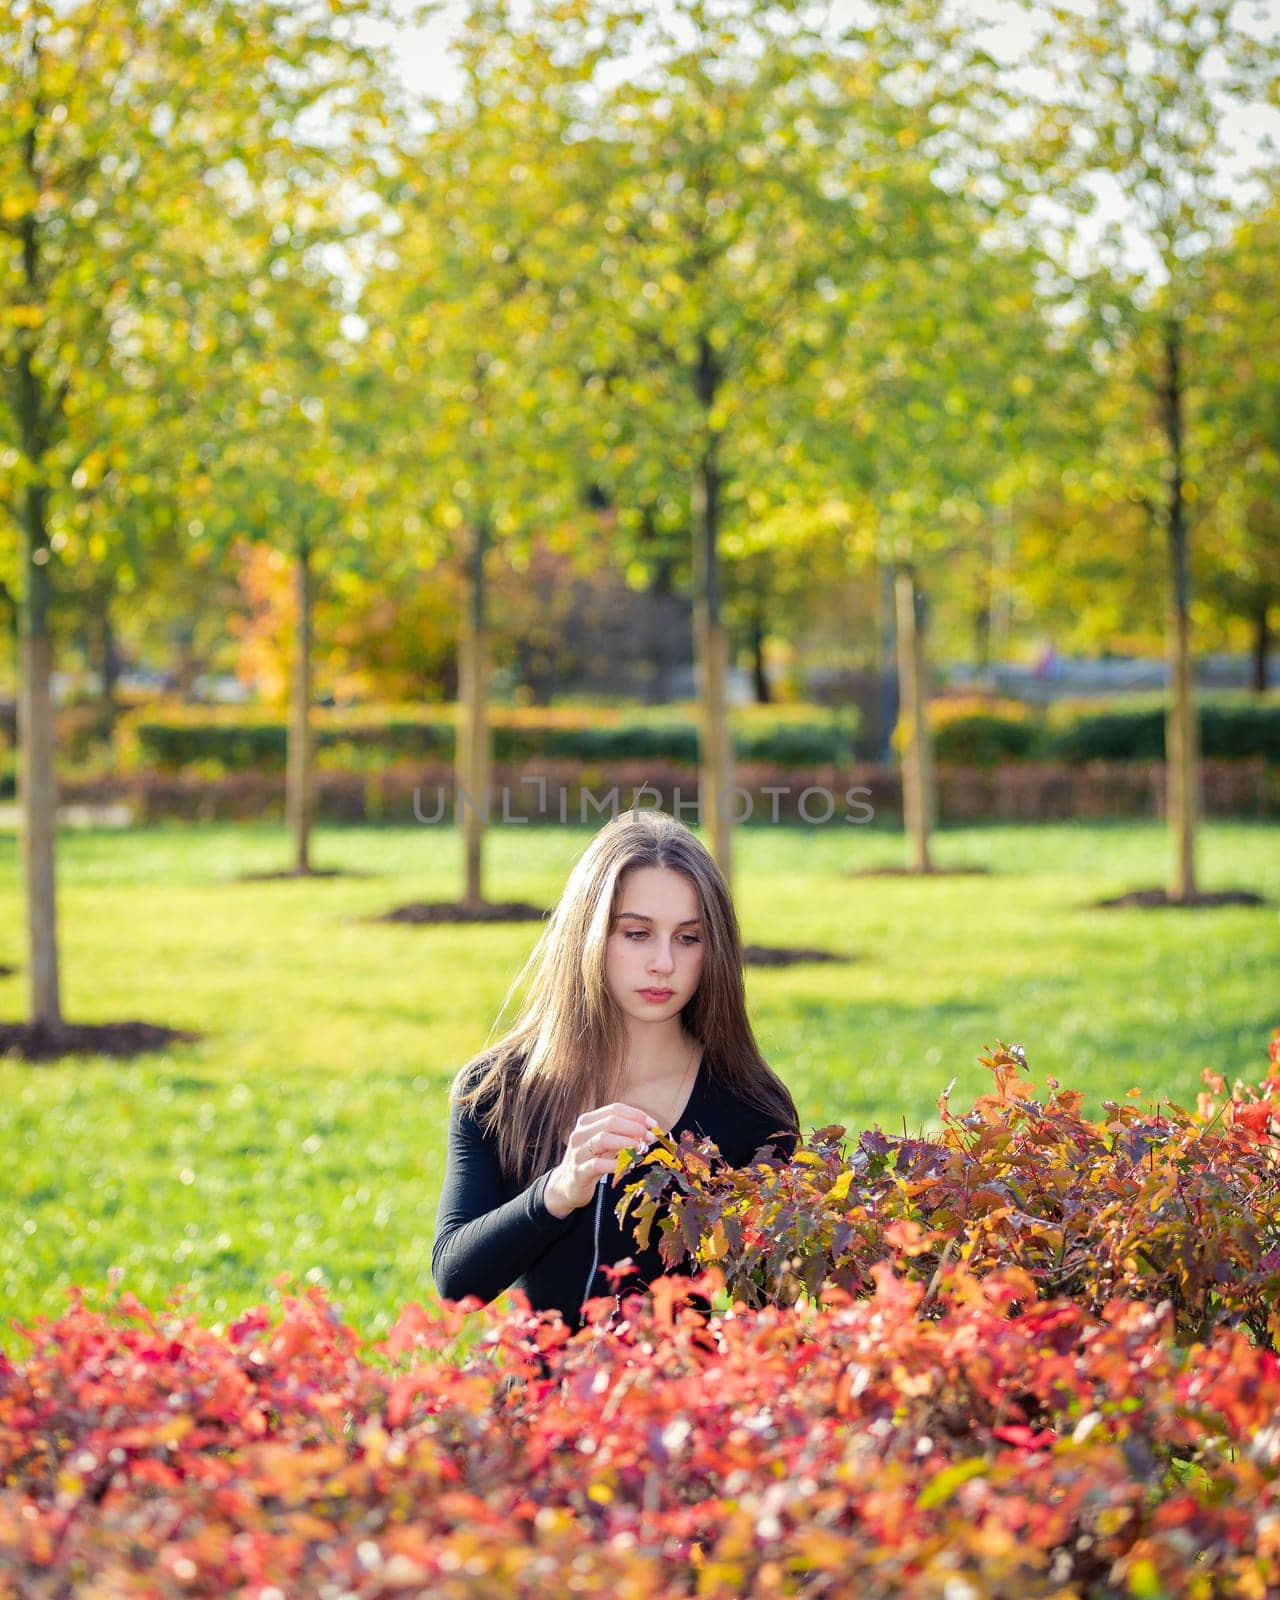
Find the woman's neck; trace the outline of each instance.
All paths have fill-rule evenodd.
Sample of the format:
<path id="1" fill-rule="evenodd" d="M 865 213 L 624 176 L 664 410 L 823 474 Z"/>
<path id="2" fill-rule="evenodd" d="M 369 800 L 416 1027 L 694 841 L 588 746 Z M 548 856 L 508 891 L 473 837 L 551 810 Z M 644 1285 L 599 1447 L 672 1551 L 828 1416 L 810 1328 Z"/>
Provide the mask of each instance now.
<path id="1" fill-rule="evenodd" d="M 634 1087 L 666 1082 L 676 1075 L 686 1072 L 699 1047 L 697 1041 L 685 1033 L 677 1017 L 668 1023 L 640 1024 L 628 1029 L 625 1075 L 628 1083 Z"/>

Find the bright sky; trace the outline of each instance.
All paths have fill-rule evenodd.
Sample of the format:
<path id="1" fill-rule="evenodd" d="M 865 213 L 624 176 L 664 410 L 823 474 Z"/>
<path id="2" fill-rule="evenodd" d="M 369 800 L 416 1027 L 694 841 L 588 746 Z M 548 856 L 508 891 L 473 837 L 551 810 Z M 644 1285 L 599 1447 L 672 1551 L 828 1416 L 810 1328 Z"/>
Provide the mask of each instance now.
<path id="1" fill-rule="evenodd" d="M 400 72 L 407 86 L 426 95 L 450 97 L 459 82 L 449 57 L 449 47 L 465 9 L 465 0 L 439 0 L 438 9 L 425 26 L 412 27 L 407 20 L 396 32 L 393 45 Z M 1265 152 L 1275 164 L 1280 147 L 1280 110 L 1259 108 L 1247 114 L 1235 114 L 1227 120 L 1224 131 L 1234 154 L 1224 173 L 1233 189 Z M 1015 0 L 969 0 L 970 14 L 985 26 L 985 45 L 998 59 L 1012 61 L 1025 58 L 1033 36 L 1026 9 Z M 1241 6 L 1240 18 L 1252 33 L 1273 38 L 1280 34 L 1280 0 L 1254 0 Z M 1123 217 L 1119 196 L 1099 185 L 1099 206 L 1090 222 L 1090 234 Z M 833 0 L 833 17 L 853 19 L 857 11 L 857 0 Z M 1033 67 L 1024 67 L 1021 77 L 1033 89 L 1038 75 Z M 407 19 L 413 8 L 413 0 L 394 0 Z M 1133 265 L 1140 262 L 1142 251 L 1131 246 Z M 1128 0 L 1135 13 L 1147 0 Z"/>

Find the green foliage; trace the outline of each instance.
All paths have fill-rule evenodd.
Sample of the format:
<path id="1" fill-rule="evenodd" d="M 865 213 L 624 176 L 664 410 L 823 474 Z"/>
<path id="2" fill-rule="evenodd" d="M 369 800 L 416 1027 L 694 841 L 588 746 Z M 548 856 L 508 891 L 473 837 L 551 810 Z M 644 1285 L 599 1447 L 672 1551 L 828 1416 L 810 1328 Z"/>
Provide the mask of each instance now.
<path id="1" fill-rule="evenodd" d="M 1078 765 L 1093 762 L 1163 761 L 1166 707 L 1160 695 L 1122 697 L 1111 701 L 1062 701 L 1043 709 L 1006 702 L 988 705 L 974 698 L 933 700 L 928 710 L 937 760 L 943 764 L 995 767 L 1006 761 L 1034 760 Z M 1280 764 L 1280 695 L 1206 694 L 1198 698 L 1202 757 L 1230 761 L 1260 758 Z"/>
<path id="2" fill-rule="evenodd" d="M 935 758 L 939 763 L 991 767 L 1007 760 L 1024 758 L 1033 754 L 1037 737 L 1037 720 L 1029 709 L 1014 702 L 1003 702 L 997 707 L 968 700 L 933 700 L 928 709 Z"/>
<path id="3" fill-rule="evenodd" d="M 646 711 L 633 717 L 624 711 L 608 721 L 586 710 L 576 714 L 556 713 L 541 721 L 536 711 L 496 711 L 491 715 L 495 759 L 517 761 L 541 757 L 592 762 L 655 759 L 694 767 L 698 752 L 698 727 L 692 718 Z M 254 714 L 180 711 L 172 716 L 140 715 L 129 726 L 143 764 L 161 770 L 283 770 L 287 731 L 284 722 Z M 333 767 L 385 764 L 416 759 L 453 759 L 457 716 L 453 706 L 392 714 L 366 710 L 354 713 L 318 712 L 315 718 L 315 744 L 323 763 Z M 794 769 L 849 761 L 858 718 L 856 708 L 845 708 L 838 717 L 825 713 L 747 720 L 734 736 L 735 751 L 741 758 Z"/>
<path id="4" fill-rule="evenodd" d="M 1097 760 L 1164 760 L 1166 711 L 1163 701 L 1155 698 L 1096 711 L 1083 702 L 1056 706 L 1047 716 L 1033 751 L 1042 758 L 1076 763 Z M 1203 757 L 1233 760 L 1261 756 L 1271 762 L 1280 762 L 1280 695 L 1265 698 L 1203 699 L 1199 706 L 1201 751 Z"/>
<path id="5" fill-rule="evenodd" d="M 1061 705 L 1044 715 L 1025 709 L 1010 713 L 951 707 L 948 701 L 935 702 L 931 712 L 939 762 L 992 768 L 1008 760 L 1047 760 L 1078 764 L 1094 761 L 1159 761 L 1163 758 L 1164 710 L 1156 699 L 1095 707 L 1085 701 Z M 693 767 L 697 760 L 698 726 L 691 713 L 659 708 L 613 711 L 496 708 L 491 714 L 495 757 L 504 762 L 542 757 L 589 762 L 654 759 Z M 161 771 L 283 771 L 286 724 L 270 713 L 179 708 L 169 712 L 141 711 L 126 719 L 125 746 L 136 749 L 138 764 Z M 453 759 L 456 724 L 454 707 L 315 712 L 315 737 L 322 765 L 371 771 L 398 761 Z M 786 707 L 784 715 L 735 715 L 733 741 L 738 758 L 793 769 L 852 763 L 859 713 L 848 705 L 837 713 Z M 1207 759 L 1280 761 L 1280 698 L 1206 698 L 1201 705 L 1202 751 Z"/>

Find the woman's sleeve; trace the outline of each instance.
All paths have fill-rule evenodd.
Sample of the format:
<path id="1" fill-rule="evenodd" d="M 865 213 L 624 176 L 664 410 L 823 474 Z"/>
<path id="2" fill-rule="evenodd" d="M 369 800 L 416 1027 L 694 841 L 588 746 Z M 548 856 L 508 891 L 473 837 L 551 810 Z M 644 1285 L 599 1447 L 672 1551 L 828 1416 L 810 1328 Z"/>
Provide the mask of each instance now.
<path id="1" fill-rule="evenodd" d="M 432 1277 L 442 1298 L 455 1301 L 474 1294 L 487 1303 L 511 1285 L 559 1237 L 572 1227 L 574 1211 L 559 1219 L 547 1209 L 543 1197 L 550 1169 L 509 1201 L 503 1202 L 503 1188 L 495 1141 L 485 1137 L 471 1112 L 454 1103 L 450 1110 L 446 1169 L 437 1211 L 431 1263 Z"/>

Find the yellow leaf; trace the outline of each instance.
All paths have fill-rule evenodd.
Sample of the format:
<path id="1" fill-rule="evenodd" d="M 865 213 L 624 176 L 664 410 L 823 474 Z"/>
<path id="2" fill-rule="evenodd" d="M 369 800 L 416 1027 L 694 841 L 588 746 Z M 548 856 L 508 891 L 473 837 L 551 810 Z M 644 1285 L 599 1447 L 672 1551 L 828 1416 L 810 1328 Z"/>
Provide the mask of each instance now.
<path id="1" fill-rule="evenodd" d="M 847 1198 L 853 1175 L 852 1169 L 846 1169 L 839 1177 L 829 1192 L 829 1197 L 838 1202 L 843 1201 Z"/>

